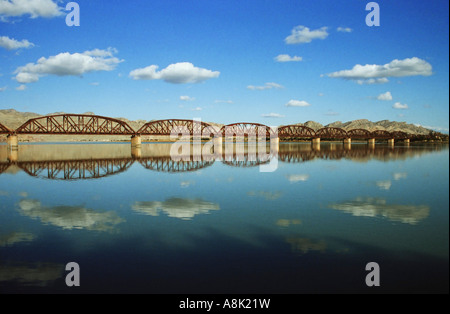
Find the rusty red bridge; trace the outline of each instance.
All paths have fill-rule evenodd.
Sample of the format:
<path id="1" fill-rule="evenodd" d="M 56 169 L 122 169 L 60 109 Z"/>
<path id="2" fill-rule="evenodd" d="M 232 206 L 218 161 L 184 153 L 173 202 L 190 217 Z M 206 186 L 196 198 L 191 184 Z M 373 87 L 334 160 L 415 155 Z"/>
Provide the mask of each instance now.
<path id="1" fill-rule="evenodd" d="M 301 125 L 287 125 L 273 128 L 263 124 L 246 122 L 235 123 L 227 125 L 221 127 L 196 120 L 176 119 L 170 119 L 151 121 L 146 123 L 136 131 L 128 124 L 121 120 L 102 116 L 79 114 L 61 114 L 45 116 L 30 119 L 14 130 L 0 123 L 0 134 L 6 134 L 8 138 L 8 144 L 12 147 L 18 147 L 18 136 L 31 134 L 38 135 L 126 135 L 131 137 L 131 144 L 135 147 L 141 146 L 141 135 L 170 136 L 174 139 L 184 139 L 197 139 L 201 140 L 214 138 L 215 143 L 221 144 L 223 138 L 228 139 L 242 138 L 247 139 L 256 138 L 265 140 L 270 138 L 270 142 L 310 140 L 317 145 L 322 140 L 341 140 L 348 145 L 353 140 L 367 140 L 369 144 L 374 144 L 376 140 L 385 140 L 392 144 L 397 140 L 409 142 L 413 135 L 402 132 L 389 132 L 385 130 L 370 131 L 363 129 L 344 130 L 340 128 L 326 127 L 317 130 Z"/>

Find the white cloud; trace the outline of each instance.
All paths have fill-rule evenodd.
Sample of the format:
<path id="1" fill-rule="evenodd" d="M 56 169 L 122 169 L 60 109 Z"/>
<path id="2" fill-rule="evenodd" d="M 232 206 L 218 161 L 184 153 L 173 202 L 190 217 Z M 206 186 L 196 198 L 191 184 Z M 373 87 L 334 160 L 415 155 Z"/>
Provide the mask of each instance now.
<path id="1" fill-rule="evenodd" d="M 319 29 L 313 30 L 311 30 L 307 27 L 300 25 L 292 29 L 291 33 L 292 34 L 285 38 L 286 45 L 287 44 L 295 44 L 310 43 L 312 40 L 317 39 L 324 39 L 328 36 L 327 27 L 323 27 Z"/>
<path id="2" fill-rule="evenodd" d="M 260 116 L 267 118 L 282 118 L 286 116 L 276 113 L 270 113 L 268 114 L 263 114 Z"/>
<path id="3" fill-rule="evenodd" d="M 251 85 L 247 86 L 247 89 L 254 90 L 264 90 L 276 88 L 274 89 L 280 89 L 285 88 L 281 85 L 276 83 L 270 82 L 269 83 L 265 83 L 265 85 L 263 86 L 255 86 Z"/>
<path id="4" fill-rule="evenodd" d="M 0 87 L 0 92 L 2 92 L 6 90 L 7 88 L 7 86 L 3 86 L 5 87 Z"/>
<path id="5" fill-rule="evenodd" d="M 415 76 L 419 75 L 424 76 L 430 76 L 432 73 L 432 66 L 424 60 L 414 57 L 412 58 L 408 58 L 401 60 L 396 59 L 387 64 L 382 65 L 370 64 L 363 65 L 357 64 L 352 69 L 339 71 L 327 74 L 328 77 L 335 78 L 340 78 L 352 80 L 362 80 L 362 83 L 380 83 L 376 79 L 387 79 L 389 77 L 396 77 Z M 370 79 L 374 79 L 376 81 L 369 82 L 371 81 L 366 82 L 363 80 L 368 80 Z"/>
<path id="6" fill-rule="evenodd" d="M 216 100 L 213 102 L 218 103 L 222 103 L 233 104 L 234 102 L 230 100 Z"/>
<path id="7" fill-rule="evenodd" d="M 325 115 L 330 116 L 336 116 L 340 114 L 337 112 L 331 111 L 329 111 L 325 113 Z"/>
<path id="8" fill-rule="evenodd" d="M 299 56 L 292 56 L 292 57 L 286 54 L 281 54 L 274 58 L 276 62 L 297 62 L 302 61 L 303 58 Z"/>
<path id="9" fill-rule="evenodd" d="M 23 48 L 29 48 L 34 46 L 34 44 L 25 39 L 21 41 L 15 40 L 17 39 L 6 37 L 8 36 L 1 36 L 0 39 L 0 47 L 2 47 L 8 50 L 13 50 Z"/>
<path id="10" fill-rule="evenodd" d="M 21 85 L 15 88 L 17 89 L 15 90 L 22 91 L 26 89 L 26 85 L 23 84 Z"/>
<path id="11" fill-rule="evenodd" d="M 289 102 L 285 104 L 285 106 L 290 107 L 304 107 L 309 106 L 312 105 L 307 102 L 302 100 L 303 101 L 295 100 L 290 100 Z"/>
<path id="12" fill-rule="evenodd" d="M 407 104 L 401 104 L 400 102 L 396 102 L 392 107 L 392 108 L 397 109 L 407 109 L 409 108 Z"/>
<path id="13" fill-rule="evenodd" d="M 204 109 L 200 107 L 195 107 L 197 108 L 193 108 L 190 110 L 195 111 L 201 111 Z"/>
<path id="14" fill-rule="evenodd" d="M 338 27 L 337 30 L 339 32 L 344 32 L 349 33 L 353 31 L 351 28 L 347 27 Z"/>
<path id="15" fill-rule="evenodd" d="M 375 79 L 371 78 L 373 79 L 360 79 L 355 81 L 360 85 L 367 85 L 380 84 L 384 84 L 389 82 L 390 81 L 386 78 L 379 78 Z"/>
<path id="16" fill-rule="evenodd" d="M 387 92 L 379 95 L 377 97 L 378 100 L 387 101 L 389 101 L 393 99 L 391 94 L 388 90 Z"/>
<path id="17" fill-rule="evenodd" d="M 83 54 L 88 56 L 97 57 L 113 57 L 113 55 L 118 53 L 118 51 L 116 48 L 110 47 L 107 49 L 99 49 L 97 48 L 89 51 L 85 51 Z"/>
<path id="18" fill-rule="evenodd" d="M 185 101 L 192 101 L 196 99 L 194 98 L 189 96 L 183 95 L 181 97 L 180 95 L 180 100 Z"/>
<path id="19" fill-rule="evenodd" d="M 71 54 L 67 52 L 61 53 L 55 56 L 51 56 L 48 58 L 43 57 L 38 60 L 37 63 L 30 63 L 24 66 L 18 67 L 14 73 L 17 74 L 15 78 L 19 83 L 28 83 L 37 82 L 40 77 L 48 75 L 67 76 L 79 76 L 89 72 L 100 71 L 110 71 L 114 69 L 118 63 L 124 61 L 112 56 L 117 51 L 111 47 L 107 50 L 100 50 L 96 49 L 91 51 L 87 51 L 82 53 L 75 53 Z"/>
<path id="20" fill-rule="evenodd" d="M 165 68 L 160 71 L 157 71 L 158 67 L 157 65 L 151 65 L 144 68 L 136 69 L 130 72 L 129 76 L 135 80 L 151 80 L 160 79 L 166 82 L 177 84 L 190 83 L 198 83 L 212 78 L 216 78 L 220 75 L 220 71 L 212 71 L 207 69 L 195 67 L 192 63 L 186 62 L 182 62 L 178 63 L 172 64 Z"/>
<path id="21" fill-rule="evenodd" d="M 63 15 L 64 9 L 58 6 L 54 1 L 50 0 L 0 0 L 0 16 L 9 17 L 16 17 L 24 15 L 30 15 L 31 18 L 43 17 L 47 18 L 59 16 Z"/>

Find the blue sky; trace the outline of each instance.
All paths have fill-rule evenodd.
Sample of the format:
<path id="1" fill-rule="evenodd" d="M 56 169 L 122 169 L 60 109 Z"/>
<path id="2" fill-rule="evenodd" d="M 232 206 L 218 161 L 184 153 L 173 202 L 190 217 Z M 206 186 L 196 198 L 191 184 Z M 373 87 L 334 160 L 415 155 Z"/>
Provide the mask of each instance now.
<path id="1" fill-rule="evenodd" d="M 59 112 L 83 113 L 88 111 L 107 116 L 147 120 L 173 118 L 196 119 L 221 123 L 256 122 L 275 126 L 312 120 L 325 124 L 335 121 L 348 121 L 357 119 L 402 121 L 418 124 L 449 133 L 449 4 L 447 0 L 420 1 L 414 0 L 376 1 L 380 9 L 380 26 L 366 26 L 366 0 L 246 0 L 151 0 L 119 1 L 83 0 L 75 1 L 80 6 L 80 26 L 67 27 L 65 6 L 70 1 L 42 0 L 0 0 L 0 109 L 13 109 L 44 114 Z"/>

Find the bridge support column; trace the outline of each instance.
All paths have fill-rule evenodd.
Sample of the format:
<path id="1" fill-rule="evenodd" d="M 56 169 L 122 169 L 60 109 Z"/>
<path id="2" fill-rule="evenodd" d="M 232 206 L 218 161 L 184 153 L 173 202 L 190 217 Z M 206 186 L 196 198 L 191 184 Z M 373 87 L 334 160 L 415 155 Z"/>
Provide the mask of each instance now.
<path id="1" fill-rule="evenodd" d="M 7 157 L 10 162 L 17 162 L 18 160 L 18 136 L 14 134 L 11 134 L 7 136 Z"/>
<path id="2" fill-rule="evenodd" d="M 214 137 L 213 141 L 214 149 L 214 153 L 217 157 L 222 156 L 223 152 L 223 137 L 221 136 L 219 137 Z"/>
<path id="3" fill-rule="evenodd" d="M 18 136 L 14 134 L 11 134 L 7 136 L 7 142 L 8 150 L 18 150 Z"/>
<path id="4" fill-rule="evenodd" d="M 406 144 L 410 144 L 410 139 L 404 139 L 404 143 Z"/>
<path id="5" fill-rule="evenodd" d="M 133 147 L 136 148 L 140 148 L 141 146 L 141 136 L 139 135 L 133 135 L 131 139 L 131 145 L 133 149 Z"/>
<path id="6" fill-rule="evenodd" d="M 351 138 L 348 138 L 344 139 L 343 143 L 346 144 L 351 144 Z"/>
<path id="7" fill-rule="evenodd" d="M 271 137 L 270 140 L 270 152 L 273 153 L 278 153 L 279 151 L 279 137 Z"/>
<path id="8" fill-rule="evenodd" d="M 316 144 L 320 144 L 320 138 L 313 138 L 312 140 L 312 144 L 315 145 Z"/>
<path id="9" fill-rule="evenodd" d="M 388 139 L 388 144 L 389 146 L 393 146 L 394 144 L 394 139 Z"/>
<path id="10" fill-rule="evenodd" d="M 373 139 L 368 139 L 368 143 L 370 146 L 374 146 L 375 144 L 375 138 L 371 138 Z"/>

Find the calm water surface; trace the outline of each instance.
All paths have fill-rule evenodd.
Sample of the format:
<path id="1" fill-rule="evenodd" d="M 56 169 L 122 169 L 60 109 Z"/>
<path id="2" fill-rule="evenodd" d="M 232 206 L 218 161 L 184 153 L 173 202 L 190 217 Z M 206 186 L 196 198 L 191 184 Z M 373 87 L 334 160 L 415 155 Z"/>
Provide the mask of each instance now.
<path id="1" fill-rule="evenodd" d="M 143 144 L 140 151 L 133 150 L 128 144 L 70 144 L 20 145 L 18 153 L 9 154 L 5 145 L 0 145 L 0 293 L 29 292 L 150 293 L 269 293 L 412 292 L 448 292 L 449 224 L 449 145 L 397 145 L 392 148 L 379 143 L 374 148 L 363 144 L 344 145 L 324 143 L 318 148 L 306 143 L 280 144 L 275 172 L 262 172 L 260 163 L 231 155 L 220 158 L 174 162 L 169 158 L 170 144 Z M 380 265 L 381 287 L 367 287 L 365 265 L 374 261 Z M 67 288 L 65 264 L 76 261 L 80 266 L 80 287 Z"/>

